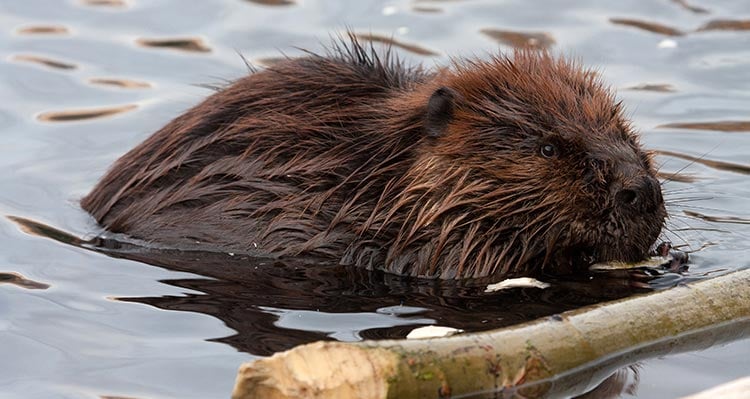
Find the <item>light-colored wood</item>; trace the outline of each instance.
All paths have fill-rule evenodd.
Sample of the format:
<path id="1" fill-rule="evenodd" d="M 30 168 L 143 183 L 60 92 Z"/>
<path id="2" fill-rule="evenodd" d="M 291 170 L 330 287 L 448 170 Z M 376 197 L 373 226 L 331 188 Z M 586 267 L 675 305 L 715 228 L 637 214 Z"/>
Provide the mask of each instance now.
<path id="1" fill-rule="evenodd" d="M 395 373 L 398 357 L 390 350 L 379 348 L 363 348 L 336 342 L 317 342 L 304 346 L 304 350 L 281 352 L 261 362 L 244 365 L 240 368 L 232 398 L 263 398 L 268 399 L 325 397 L 330 398 L 386 398 L 388 390 L 388 378 Z"/>
<path id="2" fill-rule="evenodd" d="M 547 395 L 570 396 L 582 393 L 594 387 L 618 368 L 646 358 L 706 347 L 719 343 L 750 336 L 750 269 L 662 291 L 588 307 L 500 330 L 430 339 L 370 341 L 356 343 L 320 342 L 305 345 L 241 366 L 233 399 L 268 398 L 378 398 L 445 397 L 479 392 L 477 397 L 495 397 L 496 391 L 517 392 L 528 398 Z"/>

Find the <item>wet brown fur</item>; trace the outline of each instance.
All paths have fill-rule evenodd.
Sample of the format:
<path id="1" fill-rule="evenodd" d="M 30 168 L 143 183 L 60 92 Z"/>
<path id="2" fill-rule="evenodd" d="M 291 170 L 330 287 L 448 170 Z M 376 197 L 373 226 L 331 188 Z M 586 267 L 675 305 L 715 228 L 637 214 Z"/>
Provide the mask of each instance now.
<path id="1" fill-rule="evenodd" d="M 314 256 L 404 275 L 447 278 L 465 278 L 569 271 L 577 263 L 598 260 L 634 260 L 644 257 L 660 230 L 666 213 L 650 159 L 642 150 L 612 95 L 591 71 L 545 53 L 521 51 L 510 57 L 498 56 L 485 60 L 456 61 L 451 67 L 432 71 L 406 66 L 387 52 L 379 53 L 352 40 L 335 45 L 328 54 L 291 59 L 241 79 L 180 116 L 118 160 L 81 204 L 106 228 L 169 247 L 263 254 L 274 256 Z M 545 144 L 555 145 L 556 155 L 548 159 L 539 152 Z"/>

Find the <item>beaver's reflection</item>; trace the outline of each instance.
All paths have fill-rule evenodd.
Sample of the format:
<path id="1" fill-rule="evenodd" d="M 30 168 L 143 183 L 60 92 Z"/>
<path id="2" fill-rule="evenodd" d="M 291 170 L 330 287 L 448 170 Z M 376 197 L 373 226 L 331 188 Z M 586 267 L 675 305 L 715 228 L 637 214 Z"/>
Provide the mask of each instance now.
<path id="1" fill-rule="evenodd" d="M 377 313 L 406 306 L 409 310 L 397 318 L 415 319 L 413 323 L 393 323 L 388 326 L 372 328 L 363 327 L 355 332 L 364 339 L 403 338 L 413 328 L 430 320 L 435 324 L 459 328 L 469 331 L 480 331 L 515 324 L 605 300 L 623 297 L 638 291 L 626 279 L 606 278 L 601 275 L 592 279 L 556 280 L 545 290 L 526 288 L 484 295 L 482 284 L 460 284 L 453 282 L 415 280 L 353 268 L 290 259 L 282 261 L 216 253 L 165 251 L 121 250 L 108 242 L 109 248 L 98 246 L 98 250 L 111 256 L 140 261 L 172 270 L 200 274 L 208 278 L 162 280 L 167 284 L 201 292 L 178 297 L 173 296 L 125 298 L 119 300 L 143 303 L 163 309 L 204 313 L 218 318 L 238 333 L 231 336 L 213 339 L 230 345 L 241 351 L 263 356 L 308 342 L 330 339 L 338 327 L 332 323 L 328 333 L 317 331 L 318 327 L 305 326 L 303 321 L 295 323 L 295 328 L 284 328 L 279 321 L 280 310 L 308 310 L 349 315 L 353 322 L 362 321 L 362 313 Z M 635 369 L 623 368 L 582 397 L 603 399 L 619 397 L 620 393 L 635 390 L 638 381 Z"/>
<path id="2" fill-rule="evenodd" d="M 109 240 L 98 240 L 94 249 L 114 257 L 131 259 L 177 271 L 195 273 L 208 278 L 166 279 L 164 283 L 201 292 L 178 297 L 171 296 L 132 298 L 120 298 L 120 300 L 149 304 L 162 309 L 197 312 L 217 317 L 229 327 L 237 331 L 236 335 L 216 339 L 242 351 L 257 355 L 267 355 L 303 343 L 330 338 L 336 331 L 335 322 L 330 326 L 329 333 L 321 332 L 319 327 L 305 326 L 304 321 L 294 323 L 294 329 L 280 327 L 290 323 L 279 323 L 279 315 L 287 310 L 300 311 L 307 310 L 338 314 L 351 314 L 350 326 L 361 318 L 362 328 L 353 332 L 361 338 L 402 338 L 417 325 L 431 323 L 459 328 L 468 331 L 479 331 L 515 324 L 582 306 L 631 294 L 636 290 L 627 280 L 601 277 L 580 277 L 576 280 L 555 280 L 549 289 L 526 288 L 489 294 L 483 293 L 483 282 L 458 283 L 454 281 L 416 280 L 361 269 L 294 259 L 279 260 L 259 259 L 247 256 L 205 252 L 148 250 Z M 374 325 L 355 313 L 382 313 L 387 307 L 398 313 L 399 305 L 411 307 L 407 315 L 391 315 L 393 322 L 380 320 Z"/>

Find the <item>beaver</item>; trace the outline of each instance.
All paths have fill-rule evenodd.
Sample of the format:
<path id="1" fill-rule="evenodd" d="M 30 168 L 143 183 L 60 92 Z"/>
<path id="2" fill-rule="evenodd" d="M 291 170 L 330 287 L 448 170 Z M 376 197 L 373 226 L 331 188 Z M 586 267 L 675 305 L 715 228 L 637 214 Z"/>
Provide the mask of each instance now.
<path id="1" fill-rule="evenodd" d="M 379 50 L 351 38 L 335 42 L 324 52 L 284 60 L 264 70 L 255 71 L 220 90 L 175 119 L 119 159 L 81 203 L 105 229 L 173 249 L 218 251 L 278 257 L 310 257 L 407 276 L 447 279 L 465 279 L 574 272 L 596 261 L 633 261 L 643 259 L 659 235 L 667 213 L 652 162 L 611 91 L 592 70 L 542 51 L 518 50 L 511 54 L 453 61 L 450 66 L 431 69 L 406 64 L 389 49 Z"/>

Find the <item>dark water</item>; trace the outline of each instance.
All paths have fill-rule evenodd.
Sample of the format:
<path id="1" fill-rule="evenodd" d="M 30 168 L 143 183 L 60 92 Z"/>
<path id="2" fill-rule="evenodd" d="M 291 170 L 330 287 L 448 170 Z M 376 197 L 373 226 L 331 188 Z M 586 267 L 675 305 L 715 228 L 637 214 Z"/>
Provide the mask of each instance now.
<path id="1" fill-rule="evenodd" d="M 243 75 L 246 70 L 238 52 L 257 65 L 269 65 L 281 54 L 298 55 L 297 46 L 317 50 L 330 34 L 349 27 L 375 41 L 395 39 L 403 58 L 428 65 L 445 64 L 450 56 L 480 55 L 521 45 L 547 47 L 599 68 L 625 103 L 648 148 L 657 151 L 672 216 L 666 238 L 694 252 L 687 274 L 668 273 L 650 282 L 653 287 L 663 287 L 725 271 L 750 267 L 750 59 L 750 4 L 745 1 L 579 1 L 575 6 L 555 1 L 259 1 L 225 0 L 97 1 L 7 0 L 0 2 L 0 166 L 0 215 L 26 218 L 87 239 L 100 231 L 77 204 L 113 160 L 171 119 L 210 93 L 200 84 L 217 84 Z M 120 247 L 107 256 L 47 231 L 24 227 L 3 216 L 0 229 L 0 398 L 92 398 L 115 396 L 146 398 L 208 398 L 228 396 L 239 363 L 310 340 L 400 337 L 417 325 L 436 323 L 472 330 L 496 327 L 643 290 L 628 280 L 598 275 L 592 280 L 556 282 L 552 289 L 481 295 L 475 288 L 419 282 L 325 266 L 314 268 L 214 254 L 166 253 L 146 254 Z M 671 356 L 642 363 L 636 393 L 624 397 L 667 398 L 688 394 L 750 373 L 750 342 L 745 340 L 699 352 Z"/>

